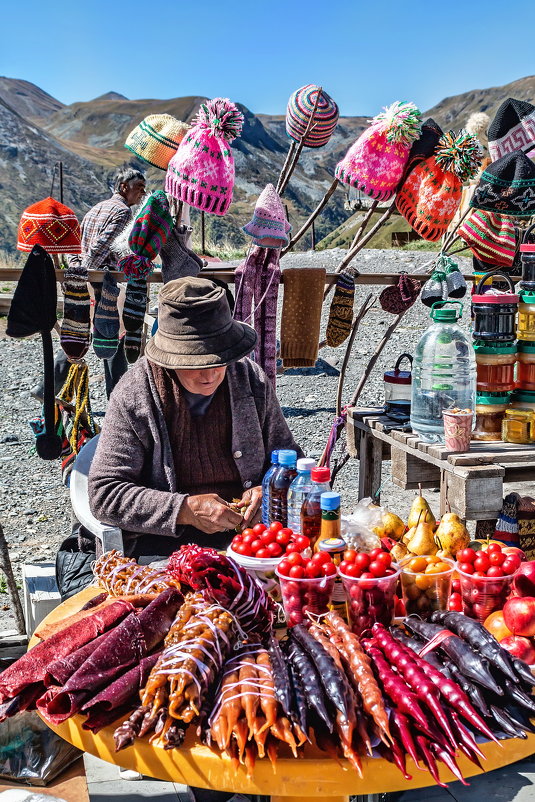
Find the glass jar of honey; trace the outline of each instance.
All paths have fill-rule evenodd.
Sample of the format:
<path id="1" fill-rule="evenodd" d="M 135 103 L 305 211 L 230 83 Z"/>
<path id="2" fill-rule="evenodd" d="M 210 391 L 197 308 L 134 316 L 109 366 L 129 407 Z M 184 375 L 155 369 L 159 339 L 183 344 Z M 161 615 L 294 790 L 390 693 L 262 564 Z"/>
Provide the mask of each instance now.
<path id="1" fill-rule="evenodd" d="M 502 441 L 517 444 L 531 444 L 535 439 L 535 410 L 527 408 L 517 407 L 506 409 L 502 424 Z"/>
<path id="2" fill-rule="evenodd" d="M 517 342 L 505 343 L 488 343 L 480 341 L 474 341 L 474 348 L 476 359 L 476 388 L 478 392 L 485 392 L 500 393 L 512 391 L 515 387 L 514 373 L 517 356 Z"/>
<path id="3" fill-rule="evenodd" d="M 517 326 L 517 336 L 519 340 L 531 341 L 535 341 L 535 291 L 530 291 L 522 290 L 519 294 L 518 319 Z"/>
<path id="4" fill-rule="evenodd" d="M 507 408 L 509 404 L 510 393 L 501 393 L 477 392 L 476 399 L 475 413 L 476 413 L 475 427 L 472 432 L 472 439 L 479 441 L 500 441 L 502 438 L 502 422 Z"/>
<path id="5" fill-rule="evenodd" d="M 535 412 L 535 392 L 517 388 L 511 395 L 510 403 L 509 406 L 513 408 L 519 408 L 530 409 Z"/>
<path id="6" fill-rule="evenodd" d="M 535 342 L 531 342 L 523 340 L 519 340 L 517 344 L 518 347 L 517 354 L 518 365 L 517 370 L 517 389 L 535 392 Z"/>

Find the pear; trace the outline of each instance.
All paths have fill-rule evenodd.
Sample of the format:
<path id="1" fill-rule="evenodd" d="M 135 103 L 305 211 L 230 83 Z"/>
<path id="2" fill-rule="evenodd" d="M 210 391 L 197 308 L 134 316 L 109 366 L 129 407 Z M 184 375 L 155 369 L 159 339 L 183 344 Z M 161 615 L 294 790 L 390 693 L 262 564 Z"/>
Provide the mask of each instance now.
<path id="1" fill-rule="evenodd" d="M 434 555 L 437 551 L 437 546 L 434 540 L 434 528 L 429 522 L 420 522 L 417 526 L 415 532 L 408 545 L 409 551 L 414 554 L 419 555 Z"/>
<path id="2" fill-rule="evenodd" d="M 396 562 L 398 562 L 405 558 L 408 555 L 409 551 L 406 545 L 400 542 L 395 543 L 390 552 L 392 559 Z"/>
<path id="3" fill-rule="evenodd" d="M 413 537 L 416 531 L 416 527 L 413 527 L 406 532 L 401 541 L 404 545 L 408 546 L 412 537 Z"/>
<path id="4" fill-rule="evenodd" d="M 422 495 L 420 490 L 418 495 L 417 495 L 412 503 L 407 523 L 409 529 L 416 526 L 420 522 L 428 523 L 435 527 L 436 523 L 436 520 L 430 508 L 428 503 Z"/>
<path id="5" fill-rule="evenodd" d="M 444 556 L 451 557 L 455 557 L 458 551 L 468 547 L 470 542 L 470 536 L 465 526 L 459 516 L 454 513 L 447 513 L 443 515 L 435 534 L 435 542 Z"/>
<path id="6" fill-rule="evenodd" d="M 399 541 L 405 533 L 405 525 L 399 516 L 389 511 L 385 511 L 382 516 L 381 524 L 373 528 L 373 530 L 380 538 L 387 537 L 393 540 Z"/>

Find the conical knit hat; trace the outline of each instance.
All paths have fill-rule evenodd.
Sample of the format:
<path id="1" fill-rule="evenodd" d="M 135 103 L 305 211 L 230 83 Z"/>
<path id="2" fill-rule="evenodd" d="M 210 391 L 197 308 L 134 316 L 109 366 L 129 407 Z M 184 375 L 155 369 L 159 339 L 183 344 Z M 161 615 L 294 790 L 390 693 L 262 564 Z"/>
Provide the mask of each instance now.
<path id="1" fill-rule="evenodd" d="M 166 170 L 171 157 L 175 154 L 189 127 L 187 123 L 180 121 L 168 114 L 157 114 L 148 116 L 131 131 L 125 143 L 125 147 L 145 162 L 160 169 Z"/>
<path id="2" fill-rule="evenodd" d="M 445 134 L 440 140 L 434 154 L 417 165 L 408 176 L 399 190 L 396 199 L 396 206 L 412 227 L 423 239 L 436 242 L 442 236 L 450 224 L 461 201 L 462 189 L 462 182 L 474 175 L 481 162 L 481 148 L 476 138 L 462 129 L 457 136 L 451 131 Z"/>
<path id="3" fill-rule="evenodd" d="M 305 133 L 314 110 L 318 93 L 321 93 L 317 105 L 313 123 L 304 141 L 304 145 L 311 148 L 318 148 L 327 144 L 338 122 L 339 110 L 334 100 L 320 87 L 313 84 L 309 84 L 294 92 L 289 98 L 286 115 L 286 131 L 288 136 L 296 142 L 300 142 Z"/>
<path id="4" fill-rule="evenodd" d="M 48 197 L 26 208 L 22 214 L 18 228 L 18 236 L 17 249 L 24 252 L 31 252 L 35 245 L 40 245 L 46 252 L 54 254 L 79 254 L 81 250 L 81 236 L 80 225 L 74 211 L 65 205 L 51 197 Z"/>
<path id="5" fill-rule="evenodd" d="M 517 150 L 521 150 L 525 153 L 533 155 L 535 148 L 535 106 L 526 101 L 522 101 L 512 98 L 508 98 L 499 107 L 488 129 L 488 142 L 490 157 L 494 161 Z"/>
<path id="6" fill-rule="evenodd" d="M 470 207 L 517 217 L 531 217 L 535 212 L 535 165 L 521 150 L 506 155 L 489 165 L 482 174 L 470 203 Z"/>
<path id="7" fill-rule="evenodd" d="M 268 184 L 258 198 L 251 221 L 243 227 L 243 231 L 253 237 L 255 242 L 259 247 L 280 248 L 288 244 L 288 233 L 292 228 L 287 220 L 283 204 L 273 184 Z"/>
<path id="8" fill-rule="evenodd" d="M 466 242 L 476 257 L 490 264 L 510 267 L 513 263 L 516 250 L 516 240 L 515 227 L 511 218 L 491 212 L 479 210 L 472 210 L 469 215 L 458 229 L 458 236 Z"/>
<path id="9" fill-rule="evenodd" d="M 364 131 L 345 156 L 336 166 L 335 175 L 340 181 L 354 187 L 377 200 L 388 200 L 394 195 L 404 172 L 412 144 L 419 137 L 421 125 L 420 121 L 421 113 L 413 103 L 406 103 L 397 101 L 374 118 L 369 128 Z"/>
<path id="10" fill-rule="evenodd" d="M 235 174 L 234 161 L 230 144 L 241 132 L 244 116 L 230 100 L 223 98 L 216 98 L 201 105 L 192 127 L 169 163 L 166 178 L 165 190 L 174 197 L 200 210 L 222 216 L 226 213 L 231 203 Z"/>

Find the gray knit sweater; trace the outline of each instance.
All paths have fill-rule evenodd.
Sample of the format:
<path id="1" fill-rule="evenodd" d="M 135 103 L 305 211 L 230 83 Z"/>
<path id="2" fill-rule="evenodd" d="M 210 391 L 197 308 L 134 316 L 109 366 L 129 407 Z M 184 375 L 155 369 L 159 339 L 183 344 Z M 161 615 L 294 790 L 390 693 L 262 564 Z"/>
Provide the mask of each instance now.
<path id="1" fill-rule="evenodd" d="M 175 471 L 170 441 L 158 393 L 146 358 L 142 358 L 121 380 L 111 395 L 98 444 L 89 475 L 89 501 L 92 512 L 99 521 L 121 528 L 129 540 L 137 535 L 148 534 L 179 538 L 185 529 L 175 524 L 184 499 Z M 302 455 L 287 425 L 274 390 L 261 369 L 250 360 L 246 358 L 228 366 L 227 372 L 232 418 L 232 451 L 244 488 L 259 485 L 270 462 L 270 454 L 273 449 L 292 448 Z"/>

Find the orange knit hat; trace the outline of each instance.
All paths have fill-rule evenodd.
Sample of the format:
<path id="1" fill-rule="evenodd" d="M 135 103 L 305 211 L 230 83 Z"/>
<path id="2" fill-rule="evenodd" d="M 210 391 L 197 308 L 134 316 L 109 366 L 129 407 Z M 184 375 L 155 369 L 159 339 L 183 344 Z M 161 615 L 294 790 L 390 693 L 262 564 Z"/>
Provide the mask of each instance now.
<path id="1" fill-rule="evenodd" d="M 423 239 L 436 242 L 442 236 L 451 222 L 460 203 L 462 191 L 462 183 L 474 175 L 481 164 L 481 148 L 475 136 L 462 129 L 457 136 L 452 130 L 441 137 L 433 155 L 418 164 L 407 177 L 396 197 L 396 206 L 412 227 Z"/>
<path id="2" fill-rule="evenodd" d="M 31 252 L 35 244 L 39 245 L 47 252 L 53 254 L 81 254 L 81 236 L 80 225 L 74 211 L 65 205 L 51 197 L 48 197 L 26 208 L 22 214 L 18 228 L 18 236 L 17 249 L 26 252 Z"/>

